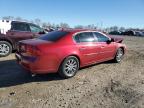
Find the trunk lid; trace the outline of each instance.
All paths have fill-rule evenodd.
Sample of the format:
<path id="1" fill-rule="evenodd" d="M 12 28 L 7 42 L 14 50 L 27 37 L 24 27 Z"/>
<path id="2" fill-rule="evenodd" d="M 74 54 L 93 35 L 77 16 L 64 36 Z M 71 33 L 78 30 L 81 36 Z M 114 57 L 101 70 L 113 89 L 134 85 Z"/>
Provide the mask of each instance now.
<path id="1" fill-rule="evenodd" d="M 17 46 L 17 51 L 23 55 L 26 55 L 37 56 L 41 54 L 41 50 L 40 46 L 49 44 L 53 43 L 53 42 L 37 39 L 30 39 L 28 40 L 24 40 L 19 42 Z"/>

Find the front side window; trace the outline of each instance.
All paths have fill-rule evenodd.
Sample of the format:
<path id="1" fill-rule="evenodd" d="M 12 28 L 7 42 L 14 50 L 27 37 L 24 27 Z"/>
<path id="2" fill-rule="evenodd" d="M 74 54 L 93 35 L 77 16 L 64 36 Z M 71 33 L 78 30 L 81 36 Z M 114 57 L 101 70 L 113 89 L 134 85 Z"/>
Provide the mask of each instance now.
<path id="1" fill-rule="evenodd" d="M 86 42 L 95 42 L 96 41 L 94 37 L 92 32 L 86 32 L 78 34 L 75 36 L 75 40 L 77 43 Z"/>
<path id="2" fill-rule="evenodd" d="M 12 23 L 12 27 L 11 30 L 22 31 L 30 31 L 28 25 L 25 23 Z"/>
<path id="3" fill-rule="evenodd" d="M 94 34 L 98 40 L 98 42 L 106 42 L 110 39 L 109 38 L 100 33 L 96 32 L 94 32 Z"/>
<path id="4" fill-rule="evenodd" d="M 43 32 L 42 28 L 41 28 L 38 26 L 30 24 L 30 28 L 31 32 L 36 33 Z"/>
<path id="5" fill-rule="evenodd" d="M 54 31 L 52 32 L 47 33 L 49 34 L 45 34 L 39 37 L 39 39 L 49 41 L 56 41 L 67 35 L 69 32 L 61 31 Z"/>

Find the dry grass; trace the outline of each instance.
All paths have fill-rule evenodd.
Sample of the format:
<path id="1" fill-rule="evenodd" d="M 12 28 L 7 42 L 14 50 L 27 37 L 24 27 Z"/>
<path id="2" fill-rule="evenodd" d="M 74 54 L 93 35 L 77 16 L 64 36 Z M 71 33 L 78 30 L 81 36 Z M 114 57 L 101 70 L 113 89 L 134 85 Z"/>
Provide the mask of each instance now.
<path id="1" fill-rule="evenodd" d="M 140 108 L 144 108 L 144 38 L 136 37 L 126 37 L 124 42 L 127 46 L 128 50 L 126 55 L 124 59 L 120 64 L 110 63 L 108 62 L 96 65 L 80 70 L 76 76 L 70 79 L 63 80 L 56 74 L 43 75 L 34 77 L 32 77 L 26 72 L 16 64 L 14 54 L 13 54 L 8 57 L 4 58 L 0 58 L 0 108 L 59 108 L 78 108 L 76 107 L 83 108 Z"/>

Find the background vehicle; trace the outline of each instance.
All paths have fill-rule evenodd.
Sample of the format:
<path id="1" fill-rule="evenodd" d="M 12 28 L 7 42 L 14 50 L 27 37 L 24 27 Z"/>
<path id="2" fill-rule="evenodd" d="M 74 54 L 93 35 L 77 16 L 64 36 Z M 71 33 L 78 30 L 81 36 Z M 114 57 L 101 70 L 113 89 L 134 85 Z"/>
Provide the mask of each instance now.
<path id="1" fill-rule="evenodd" d="M 25 68 L 29 70 L 33 73 L 39 74 L 59 72 L 60 75 L 65 78 L 69 78 L 74 76 L 78 70 L 79 68 L 93 64 L 102 62 L 110 60 L 114 60 L 116 62 L 120 62 L 122 59 L 126 49 L 124 44 L 121 44 L 122 40 L 118 41 L 118 39 L 113 39 L 104 34 L 97 31 L 81 30 L 60 30 L 62 31 L 57 31 L 51 32 L 40 37 L 36 39 L 25 40 L 20 42 L 19 43 L 18 52 L 16 53 L 16 57 L 19 64 L 20 64 Z"/>
<path id="2" fill-rule="evenodd" d="M 8 56 L 12 51 L 16 49 L 16 45 L 18 41 L 22 40 L 35 38 L 39 36 L 40 34 L 44 34 L 45 33 L 43 29 L 36 25 L 31 23 L 24 22 L 14 21 L 0 20 L 0 57 Z"/>
<path id="3" fill-rule="evenodd" d="M 108 33 L 111 35 L 121 35 L 121 32 L 119 31 L 112 31 Z"/>
<path id="4" fill-rule="evenodd" d="M 144 36 L 143 32 L 139 31 L 135 31 L 135 36 L 140 36 L 140 37 Z"/>
<path id="5" fill-rule="evenodd" d="M 142 32 L 143 38 L 144 36 L 144 32 Z"/>
<path id="6" fill-rule="evenodd" d="M 133 30 L 130 30 L 123 32 L 120 34 L 130 36 L 135 36 L 135 32 Z"/>

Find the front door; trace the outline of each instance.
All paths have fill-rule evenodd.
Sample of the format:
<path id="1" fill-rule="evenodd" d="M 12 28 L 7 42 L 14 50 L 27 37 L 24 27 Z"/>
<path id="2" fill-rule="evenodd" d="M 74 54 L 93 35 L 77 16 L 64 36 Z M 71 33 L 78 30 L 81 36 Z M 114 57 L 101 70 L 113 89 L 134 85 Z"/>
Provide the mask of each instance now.
<path id="1" fill-rule="evenodd" d="M 98 58 L 99 61 L 104 61 L 108 60 L 113 59 L 115 53 L 116 47 L 114 42 L 107 43 L 109 42 L 107 41 L 111 39 L 109 38 L 103 34 L 96 32 L 94 32 L 95 35 L 98 40 L 98 42 L 100 46 L 100 50 Z"/>

